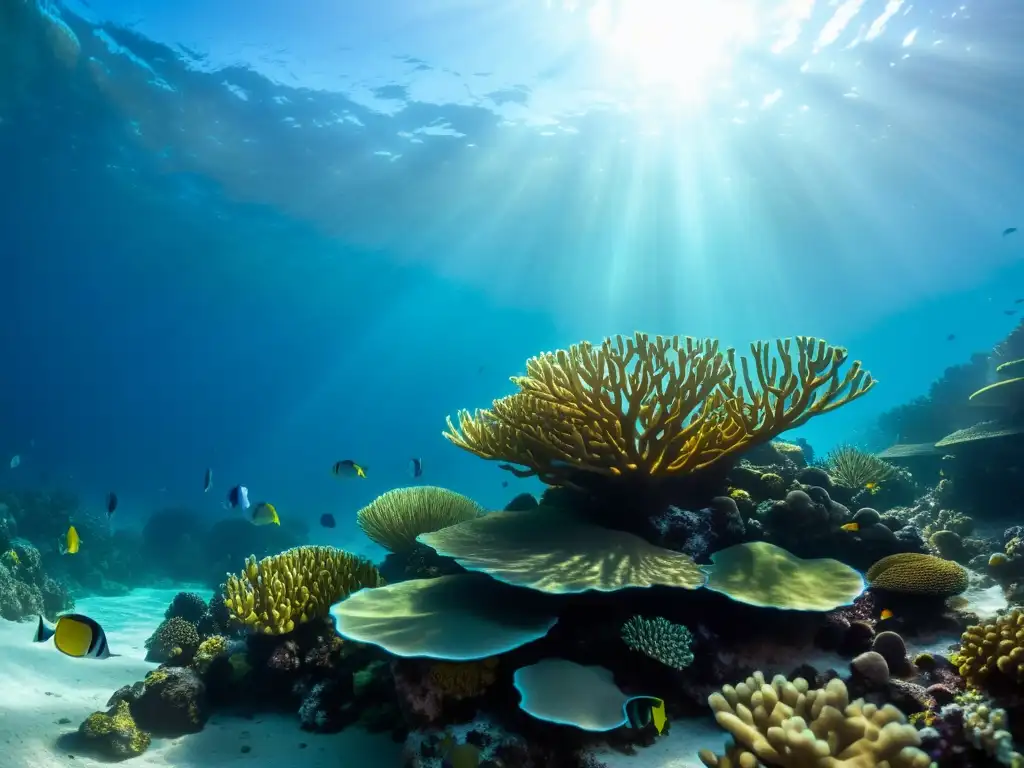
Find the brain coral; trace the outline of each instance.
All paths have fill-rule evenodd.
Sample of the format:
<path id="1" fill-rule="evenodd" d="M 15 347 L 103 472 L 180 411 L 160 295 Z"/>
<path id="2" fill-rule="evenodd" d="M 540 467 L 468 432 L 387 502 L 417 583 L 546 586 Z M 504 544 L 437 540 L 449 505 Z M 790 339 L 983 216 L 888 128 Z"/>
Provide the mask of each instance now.
<path id="1" fill-rule="evenodd" d="M 362 588 L 382 586 L 383 580 L 373 564 L 345 551 L 325 546 L 300 546 L 257 562 L 251 555 L 241 575 L 230 575 L 225 586 L 224 604 L 234 619 L 264 634 L 284 634 L 292 631 L 296 625 L 317 617 L 326 618 L 333 603 Z"/>
<path id="2" fill-rule="evenodd" d="M 182 661 L 190 660 L 200 643 L 200 639 L 196 625 L 182 618 L 175 616 L 163 621 L 145 643 L 147 650 L 146 660 L 150 661 L 163 662 L 180 657 Z"/>
<path id="3" fill-rule="evenodd" d="M 950 657 L 970 686 L 976 688 L 984 688 L 993 677 L 1000 676 L 1015 683 L 1024 682 L 1024 610 L 1015 608 L 989 624 L 969 626 L 962 636 L 960 650 Z"/>
<path id="4" fill-rule="evenodd" d="M 381 495 L 357 513 L 357 523 L 366 535 L 373 541 L 391 552 L 408 551 L 416 546 L 418 535 L 435 531 L 478 517 L 485 511 L 474 501 L 462 495 L 444 488 L 429 486 L 415 486 L 394 489 Z"/>
<path id="5" fill-rule="evenodd" d="M 946 597 L 960 594 L 968 588 L 968 574 L 965 568 L 955 562 L 931 555 L 916 553 L 901 553 L 888 556 L 876 562 L 866 573 L 866 579 L 872 588 L 898 593 Z"/>

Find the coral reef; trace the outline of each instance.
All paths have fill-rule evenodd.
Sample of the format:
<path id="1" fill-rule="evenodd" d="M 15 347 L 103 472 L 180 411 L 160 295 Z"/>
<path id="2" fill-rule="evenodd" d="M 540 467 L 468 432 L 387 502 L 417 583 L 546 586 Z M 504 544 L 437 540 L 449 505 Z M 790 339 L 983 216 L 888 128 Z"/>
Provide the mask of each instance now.
<path id="1" fill-rule="evenodd" d="M 241 576 L 230 576 L 225 586 L 224 604 L 238 622 L 266 634 L 285 634 L 294 630 L 297 625 L 315 618 L 326 617 L 332 603 L 361 588 L 381 586 L 382 580 L 374 565 L 347 552 L 330 547 L 303 546 L 263 559 L 257 563 L 254 557 L 249 557 Z"/>
<path id="2" fill-rule="evenodd" d="M 959 594 L 968 588 L 968 572 L 956 562 L 925 554 L 903 553 L 884 558 L 873 565 L 866 573 L 866 578 L 872 589 L 923 596 L 947 597 Z"/>
<path id="3" fill-rule="evenodd" d="M 111 760 L 117 760 L 139 755 L 147 750 L 151 742 L 150 736 L 138 728 L 126 701 L 119 701 L 106 712 L 96 712 L 87 717 L 79 727 L 79 734 L 87 742 L 89 747 Z"/>
<path id="4" fill-rule="evenodd" d="M 693 636 L 685 626 L 674 624 L 661 617 L 649 619 L 639 616 L 634 616 L 622 626 L 622 638 L 626 645 L 633 650 L 644 654 L 668 667 L 679 670 L 684 669 L 692 663 L 694 658 L 691 648 Z"/>
<path id="5" fill-rule="evenodd" d="M 483 508 L 467 497 L 444 488 L 429 486 L 414 487 L 394 489 L 381 495 L 357 512 L 357 523 L 367 537 L 391 553 L 407 552 L 415 547 L 417 536 L 475 518 L 484 513 Z"/>

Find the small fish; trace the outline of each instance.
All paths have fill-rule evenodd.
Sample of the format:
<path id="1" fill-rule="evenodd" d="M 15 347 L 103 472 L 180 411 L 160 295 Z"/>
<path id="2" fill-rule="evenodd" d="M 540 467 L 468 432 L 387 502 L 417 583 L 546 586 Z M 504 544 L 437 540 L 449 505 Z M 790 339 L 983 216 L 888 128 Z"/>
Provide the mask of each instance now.
<path id="1" fill-rule="evenodd" d="M 20 465 L 21 461 L 20 455 L 16 454 L 11 458 L 10 463 L 10 468 L 12 469 L 16 468 Z"/>
<path id="2" fill-rule="evenodd" d="M 1019 304 L 1024 303 L 1024 298 L 1017 298 L 1019 299 L 1015 299 L 1014 304 Z"/>
<path id="3" fill-rule="evenodd" d="M 1009 235 L 1017 232 L 1017 228 L 1015 227 L 1008 227 L 1002 232 L 1002 236 L 1005 237 Z"/>
<path id="4" fill-rule="evenodd" d="M 79 658 L 105 659 L 115 654 L 110 653 L 105 633 L 101 626 L 94 620 L 84 615 L 71 613 L 62 615 L 58 620 L 55 626 L 53 635 L 54 643 L 58 650 L 67 655 Z"/>
<path id="5" fill-rule="evenodd" d="M 888 609 L 883 609 L 880 614 L 880 620 L 884 621 L 893 618 L 894 614 L 892 610 Z"/>
<path id="6" fill-rule="evenodd" d="M 1012 316 L 1016 314 L 1016 310 L 1004 310 L 1004 314 L 1008 316 Z"/>
<path id="7" fill-rule="evenodd" d="M 340 478 L 366 478 L 366 472 L 365 468 L 357 464 L 351 460 L 342 460 L 335 463 L 332 467 L 332 474 Z"/>
<path id="8" fill-rule="evenodd" d="M 53 637 L 55 631 L 55 627 L 44 619 L 43 615 L 39 615 L 37 627 L 33 637 L 33 642 L 38 643 L 44 642 Z"/>
<path id="9" fill-rule="evenodd" d="M 115 492 L 110 492 L 107 497 L 107 503 L 106 507 L 108 519 L 113 514 L 116 509 L 118 505 L 118 498 Z"/>
<path id="10" fill-rule="evenodd" d="M 859 531 L 859 524 L 855 522 L 851 522 L 840 526 L 841 531 L 842 530 L 851 532 L 855 532 Z"/>
<path id="11" fill-rule="evenodd" d="M 11 549 L 5 552 L 2 559 L 13 567 L 17 567 L 20 563 L 20 557 L 14 549 Z"/>
<path id="12" fill-rule="evenodd" d="M 249 509 L 250 505 L 248 497 L 248 490 L 246 486 L 239 485 L 232 488 L 228 493 L 227 500 L 223 505 L 225 509 L 234 509 L 240 507 L 244 511 Z"/>
<path id="13" fill-rule="evenodd" d="M 77 531 L 74 526 L 70 526 L 62 541 L 61 554 L 75 554 L 79 552 L 81 542 Z"/>
<path id="14" fill-rule="evenodd" d="M 265 502 L 259 502 L 253 508 L 251 515 L 251 522 L 255 525 L 259 526 L 268 525 L 280 525 L 280 520 L 277 512 L 275 508 L 272 504 Z"/>
<path id="15" fill-rule="evenodd" d="M 333 515 L 329 513 L 324 513 L 320 518 L 320 525 L 323 527 L 332 529 L 336 527 L 336 521 Z"/>
<path id="16" fill-rule="evenodd" d="M 663 700 L 655 697 L 635 697 L 627 701 L 624 708 L 628 723 L 634 729 L 642 729 L 653 723 L 658 734 L 663 733 L 667 718 L 665 710 L 665 704 Z"/>
<path id="17" fill-rule="evenodd" d="M 501 487 L 503 488 L 507 488 L 509 484 L 510 483 L 506 480 L 501 483 Z"/>
<path id="18" fill-rule="evenodd" d="M 410 461 L 410 471 L 413 478 L 420 478 L 423 474 L 422 460 L 418 458 L 412 458 Z"/>
<path id="19" fill-rule="evenodd" d="M 205 473 L 204 478 L 204 493 L 209 492 L 212 487 L 212 469 L 208 468 Z"/>
<path id="20" fill-rule="evenodd" d="M 869 491 L 869 493 L 873 495 L 877 493 L 881 490 L 881 484 L 873 482 L 869 482 L 865 484 L 865 489 Z"/>
<path id="21" fill-rule="evenodd" d="M 956 335 L 954 334 L 949 334 L 947 337 L 947 341 L 953 341 L 956 339 Z"/>

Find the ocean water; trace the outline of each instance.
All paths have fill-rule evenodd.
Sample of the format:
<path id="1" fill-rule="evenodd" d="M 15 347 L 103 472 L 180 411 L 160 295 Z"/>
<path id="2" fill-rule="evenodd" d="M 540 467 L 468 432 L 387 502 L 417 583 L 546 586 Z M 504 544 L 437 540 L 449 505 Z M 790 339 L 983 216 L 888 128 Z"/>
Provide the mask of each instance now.
<path id="1" fill-rule="evenodd" d="M 448 0 L 349 2 L 90 0 L 0 0 L 0 491 L 20 493 L 60 489 L 76 494 L 82 509 L 101 516 L 109 492 L 119 495 L 112 530 L 142 530 L 157 509 L 187 509 L 207 526 L 238 515 L 222 503 L 235 484 L 273 505 L 306 541 L 382 558 L 355 525 L 355 511 L 389 489 L 424 483 L 458 490 L 490 510 L 545 487 L 456 449 L 441 436 L 446 417 L 506 395 L 533 354 L 633 331 L 715 337 L 742 350 L 753 340 L 809 334 L 846 347 L 880 382 L 869 396 L 795 430 L 822 454 L 843 442 L 878 450 L 877 415 L 925 393 L 946 368 L 991 350 L 1024 316 L 1024 232 L 1003 232 L 1024 225 L 1023 6 L 1018 3 L 881 0 Z M 366 479 L 338 480 L 329 469 L 346 458 L 367 468 Z M 154 628 L 163 610 L 136 608 Z M 422 460 L 423 477 L 411 476 L 410 459 Z"/>

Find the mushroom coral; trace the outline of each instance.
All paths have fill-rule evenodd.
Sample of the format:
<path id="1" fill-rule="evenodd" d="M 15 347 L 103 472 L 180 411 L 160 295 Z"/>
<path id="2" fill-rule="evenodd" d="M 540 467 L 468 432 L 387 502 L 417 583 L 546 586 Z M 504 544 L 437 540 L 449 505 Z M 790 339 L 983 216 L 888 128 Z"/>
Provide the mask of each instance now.
<path id="1" fill-rule="evenodd" d="M 519 477 L 537 476 L 548 485 L 567 485 L 580 470 L 607 476 L 677 477 L 687 475 L 739 454 L 867 393 L 875 382 L 856 360 L 840 375 L 847 351 L 812 337 L 781 340 L 751 343 L 751 359 L 720 348 L 718 340 L 653 336 L 637 332 L 632 338 L 610 337 L 597 347 L 585 342 L 529 359 L 526 375 L 511 378 L 520 391 L 494 401 L 491 409 L 459 412 L 456 425 L 449 416 L 445 437 L 457 446 L 486 459 L 507 462 L 501 466 Z"/>

